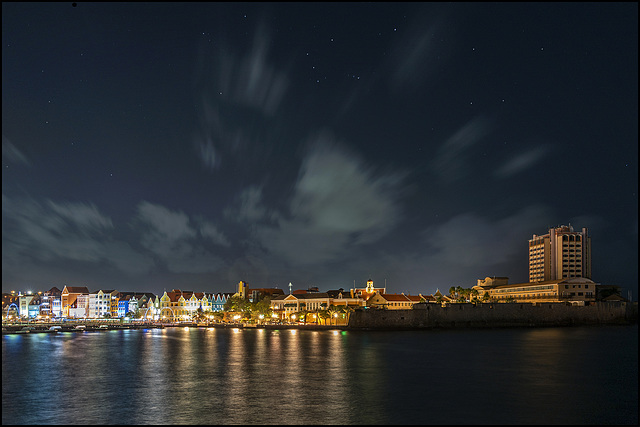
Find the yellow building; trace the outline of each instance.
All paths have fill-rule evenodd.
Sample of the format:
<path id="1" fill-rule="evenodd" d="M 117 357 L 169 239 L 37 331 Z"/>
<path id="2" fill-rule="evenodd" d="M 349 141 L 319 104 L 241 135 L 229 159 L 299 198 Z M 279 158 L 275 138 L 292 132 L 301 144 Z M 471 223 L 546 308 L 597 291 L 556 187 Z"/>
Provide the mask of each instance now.
<path id="1" fill-rule="evenodd" d="M 569 225 L 549 229 L 547 234 L 539 236 L 534 234 L 529 243 L 529 282 L 539 282 L 566 278 L 579 277 L 591 278 L 591 239 L 587 234 L 587 229 L 583 227 L 581 232 L 575 232 L 573 227 Z"/>
<path id="2" fill-rule="evenodd" d="M 196 313 L 198 309 L 202 309 L 202 312 L 211 310 L 211 301 L 205 294 L 191 291 L 183 291 L 179 289 L 174 289 L 170 292 L 165 292 L 159 299 L 159 303 L 157 308 L 158 318 L 167 321 L 184 321 L 191 320 Z"/>
<path id="3" fill-rule="evenodd" d="M 515 284 L 506 284 L 507 278 L 502 277 L 497 279 L 488 277 L 485 279 L 478 280 L 478 284 L 472 288 L 478 291 L 478 297 L 481 301 L 486 300 L 502 302 L 508 301 L 523 302 L 567 302 L 578 305 L 584 305 L 585 302 L 595 301 L 596 295 L 596 283 L 587 278 L 577 277 L 554 280 Z"/>
<path id="4" fill-rule="evenodd" d="M 394 310 L 405 309 L 411 309 L 415 303 L 426 302 L 427 300 L 420 295 L 405 295 L 404 293 L 398 294 L 388 294 L 377 292 L 366 301 L 367 307 L 374 307 Z"/>
<path id="5" fill-rule="evenodd" d="M 292 315 L 302 311 L 315 312 L 328 309 L 332 302 L 332 300 L 327 293 L 323 292 L 306 293 L 283 295 L 279 295 L 271 300 L 271 308 L 275 314 L 277 314 L 280 319 L 289 320 Z"/>

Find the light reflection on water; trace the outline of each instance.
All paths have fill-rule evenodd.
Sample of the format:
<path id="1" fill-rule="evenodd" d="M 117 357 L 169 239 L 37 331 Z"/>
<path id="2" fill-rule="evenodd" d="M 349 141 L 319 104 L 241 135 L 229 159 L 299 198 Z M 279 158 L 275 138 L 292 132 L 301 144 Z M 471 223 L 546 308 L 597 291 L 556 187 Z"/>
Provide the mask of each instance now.
<path id="1" fill-rule="evenodd" d="M 638 424 L 638 331 L 637 326 L 613 327 L 383 332 L 177 328 L 60 334 L 3 335 L 2 424 L 450 424 L 559 423 L 588 424 Z"/>

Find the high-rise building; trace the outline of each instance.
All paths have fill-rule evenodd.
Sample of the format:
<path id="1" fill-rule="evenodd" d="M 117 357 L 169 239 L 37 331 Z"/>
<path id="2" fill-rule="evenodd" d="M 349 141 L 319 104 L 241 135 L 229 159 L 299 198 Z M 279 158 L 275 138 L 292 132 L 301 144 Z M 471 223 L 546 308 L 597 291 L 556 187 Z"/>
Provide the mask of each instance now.
<path id="1" fill-rule="evenodd" d="M 582 228 L 582 231 L 575 231 L 569 223 L 569 226 L 560 226 L 550 229 L 546 235 L 534 235 L 529 242 L 529 282 L 537 282 L 577 277 L 591 278 L 591 239 L 587 233 L 587 228 Z"/>

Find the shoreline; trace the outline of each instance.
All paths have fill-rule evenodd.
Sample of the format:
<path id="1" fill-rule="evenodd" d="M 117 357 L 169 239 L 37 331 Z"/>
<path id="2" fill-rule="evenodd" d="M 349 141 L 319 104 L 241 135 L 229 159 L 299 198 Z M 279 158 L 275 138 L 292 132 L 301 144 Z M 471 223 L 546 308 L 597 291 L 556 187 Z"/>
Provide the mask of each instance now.
<path id="1" fill-rule="evenodd" d="M 559 303 L 524 304 L 518 303 L 451 304 L 444 306 L 437 304 L 417 304 L 411 309 L 394 310 L 380 309 L 357 310 L 350 315 L 348 325 L 291 324 L 212 323 L 183 322 L 179 323 L 162 323 L 158 322 L 140 323 L 117 323 L 107 320 L 73 320 L 62 322 L 36 323 L 22 322 L 2 325 L 2 334 L 60 333 L 67 332 L 86 332 L 140 329 L 163 329 L 168 327 L 283 330 L 290 329 L 300 330 L 377 331 L 404 330 L 434 330 L 457 329 L 564 327 L 598 325 L 630 325 L 638 323 L 638 302 L 600 302 L 589 306 L 569 306 Z"/>

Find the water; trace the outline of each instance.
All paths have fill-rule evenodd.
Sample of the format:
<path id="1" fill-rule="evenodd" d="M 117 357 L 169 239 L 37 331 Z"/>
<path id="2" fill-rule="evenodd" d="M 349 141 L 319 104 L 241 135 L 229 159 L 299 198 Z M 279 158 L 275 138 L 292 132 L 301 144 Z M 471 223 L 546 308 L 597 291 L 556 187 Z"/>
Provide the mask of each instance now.
<path id="1" fill-rule="evenodd" d="M 2 337 L 2 424 L 594 424 L 638 424 L 638 327 L 634 326 L 386 332 L 378 331 L 327 331 L 179 328 L 50 334 L 6 335 Z"/>

